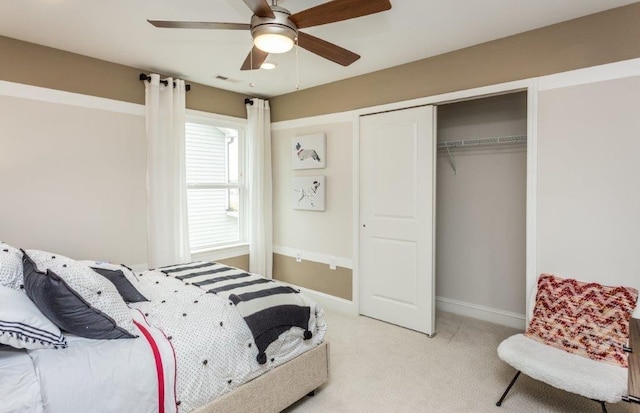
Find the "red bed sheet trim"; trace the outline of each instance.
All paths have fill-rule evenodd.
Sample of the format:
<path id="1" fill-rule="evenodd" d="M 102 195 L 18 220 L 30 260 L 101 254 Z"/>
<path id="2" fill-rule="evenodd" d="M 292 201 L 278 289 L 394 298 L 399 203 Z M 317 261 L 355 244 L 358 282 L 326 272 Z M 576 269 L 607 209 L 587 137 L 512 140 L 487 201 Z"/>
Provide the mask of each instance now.
<path id="1" fill-rule="evenodd" d="M 135 325 L 137 326 L 147 340 L 152 350 L 154 356 L 157 376 L 158 378 L 158 413 L 165 413 L 165 402 L 164 404 L 165 394 L 164 383 L 165 383 L 163 366 L 162 359 L 160 352 L 156 343 L 153 337 L 146 327 L 139 323 L 134 320 Z"/>

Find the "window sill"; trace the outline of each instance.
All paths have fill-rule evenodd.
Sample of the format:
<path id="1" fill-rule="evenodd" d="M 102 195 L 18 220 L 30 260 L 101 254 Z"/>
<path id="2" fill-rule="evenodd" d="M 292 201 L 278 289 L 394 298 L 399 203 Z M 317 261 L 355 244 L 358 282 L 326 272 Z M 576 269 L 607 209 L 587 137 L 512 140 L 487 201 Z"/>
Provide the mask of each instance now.
<path id="1" fill-rule="evenodd" d="M 191 252 L 192 260 L 196 260 L 213 261 L 231 258 L 249 254 L 249 243 L 240 243 L 238 244 L 228 245 L 199 250 Z"/>

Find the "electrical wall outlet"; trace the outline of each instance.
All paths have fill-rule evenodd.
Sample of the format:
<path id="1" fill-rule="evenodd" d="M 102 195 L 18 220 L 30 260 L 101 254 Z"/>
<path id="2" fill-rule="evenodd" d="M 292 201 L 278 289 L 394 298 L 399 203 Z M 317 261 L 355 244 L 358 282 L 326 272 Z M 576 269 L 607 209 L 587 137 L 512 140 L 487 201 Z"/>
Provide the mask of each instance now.
<path id="1" fill-rule="evenodd" d="M 300 254 L 300 252 L 296 252 L 296 262 L 302 262 L 301 252 Z"/>
<path id="2" fill-rule="evenodd" d="M 329 264 L 330 270 L 336 270 L 337 266 L 337 257 L 333 256 L 330 258 L 330 262 Z"/>

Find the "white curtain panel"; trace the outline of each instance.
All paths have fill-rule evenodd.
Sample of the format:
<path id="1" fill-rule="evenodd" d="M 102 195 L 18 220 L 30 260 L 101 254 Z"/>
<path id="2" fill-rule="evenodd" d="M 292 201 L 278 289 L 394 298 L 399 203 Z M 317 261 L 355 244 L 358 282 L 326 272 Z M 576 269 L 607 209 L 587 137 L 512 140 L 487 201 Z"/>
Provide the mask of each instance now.
<path id="1" fill-rule="evenodd" d="M 147 144 L 147 175 L 146 179 L 147 197 L 148 266 L 152 268 L 191 261 L 188 236 L 185 155 L 185 84 L 183 80 L 166 79 L 167 85 L 162 83 L 159 74 L 150 74 L 150 81 L 145 83 L 146 128 Z"/>
<path id="2" fill-rule="evenodd" d="M 272 278 L 272 184 L 270 111 L 268 101 L 254 98 L 251 103 L 246 105 L 248 117 L 247 138 L 248 180 L 249 210 L 250 272 L 256 273 L 268 278 Z"/>

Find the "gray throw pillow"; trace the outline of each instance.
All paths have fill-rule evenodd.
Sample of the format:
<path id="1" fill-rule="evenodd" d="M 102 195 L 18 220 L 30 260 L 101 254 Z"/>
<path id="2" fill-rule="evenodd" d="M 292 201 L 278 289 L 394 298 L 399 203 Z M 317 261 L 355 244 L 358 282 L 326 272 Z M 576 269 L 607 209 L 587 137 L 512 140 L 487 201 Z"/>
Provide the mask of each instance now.
<path id="1" fill-rule="evenodd" d="M 139 288 L 139 281 L 133 271 L 129 268 L 121 264 L 119 265 L 101 261 L 80 261 L 80 262 L 89 266 L 92 270 L 101 275 L 113 283 L 123 299 L 127 303 L 133 303 L 137 302 L 148 301 L 140 292 L 136 287 L 136 284 Z"/>
<path id="2" fill-rule="evenodd" d="M 87 266 L 64 256 L 36 250 L 23 251 L 24 286 L 27 294 L 45 316 L 64 331 L 83 337 L 94 339 L 136 338 L 136 330 L 129 309 L 113 284 Z"/>

